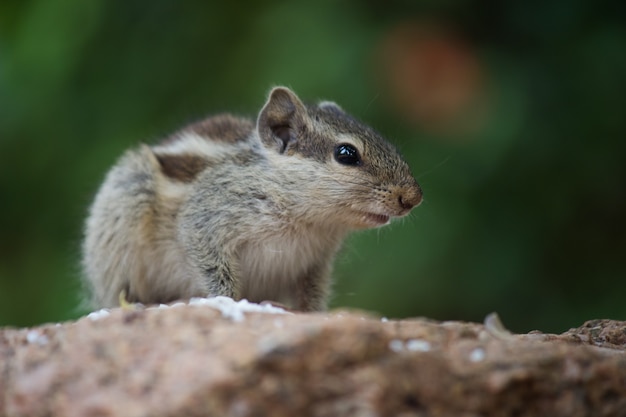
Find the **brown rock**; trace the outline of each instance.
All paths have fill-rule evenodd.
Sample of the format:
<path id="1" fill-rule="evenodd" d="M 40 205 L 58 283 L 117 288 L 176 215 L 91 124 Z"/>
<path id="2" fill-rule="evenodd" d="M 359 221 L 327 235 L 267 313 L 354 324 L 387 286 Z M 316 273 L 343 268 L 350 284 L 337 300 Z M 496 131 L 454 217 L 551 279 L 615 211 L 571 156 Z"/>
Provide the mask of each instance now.
<path id="1" fill-rule="evenodd" d="M 561 335 L 528 334 L 503 336 L 479 324 L 452 322 L 441 323 L 420 319 L 385 322 L 361 313 L 293 314 L 246 313 L 244 320 L 234 321 L 209 306 L 187 305 L 163 309 L 113 310 L 107 317 L 27 329 L 4 329 L 0 331 L 0 416 L 274 416 L 469 416 L 626 416 L 626 323 L 606 320 L 588 322 Z"/>

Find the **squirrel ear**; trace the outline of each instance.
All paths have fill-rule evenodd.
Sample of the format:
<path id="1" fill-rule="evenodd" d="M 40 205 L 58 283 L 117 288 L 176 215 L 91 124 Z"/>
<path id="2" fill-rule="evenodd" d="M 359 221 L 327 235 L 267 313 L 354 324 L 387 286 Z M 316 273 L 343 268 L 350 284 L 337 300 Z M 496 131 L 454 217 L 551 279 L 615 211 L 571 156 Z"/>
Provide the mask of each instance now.
<path id="1" fill-rule="evenodd" d="M 340 106 L 335 103 L 331 101 L 321 101 L 317 106 L 321 109 L 327 109 L 336 112 L 340 113 L 344 113 L 344 111 Z"/>
<path id="2" fill-rule="evenodd" d="M 257 123 L 257 129 L 262 142 L 268 147 L 275 149 L 280 153 L 284 153 L 288 148 L 292 144 L 297 140 L 299 133 L 306 124 L 307 111 L 305 106 L 295 94 L 289 89 L 285 87 L 274 87 L 269 95 L 269 98 L 259 115 Z"/>

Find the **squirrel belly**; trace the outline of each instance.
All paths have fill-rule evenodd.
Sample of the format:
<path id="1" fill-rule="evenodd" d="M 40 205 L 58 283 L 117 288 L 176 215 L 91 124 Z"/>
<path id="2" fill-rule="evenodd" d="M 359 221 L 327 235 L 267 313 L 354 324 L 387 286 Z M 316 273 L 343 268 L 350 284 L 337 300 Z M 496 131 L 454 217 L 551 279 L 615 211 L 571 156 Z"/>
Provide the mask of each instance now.
<path id="1" fill-rule="evenodd" d="M 328 299 L 333 261 L 349 231 L 380 226 L 409 213 L 422 200 L 422 191 L 398 151 L 372 129 L 354 119 L 332 102 L 306 106 L 289 88 L 277 87 L 271 93 L 256 122 L 228 115 L 213 116 L 185 128 L 156 145 L 128 151 L 108 173 L 92 205 L 86 222 L 83 246 L 83 265 L 85 281 L 90 289 L 95 308 L 116 306 L 120 292 L 125 290 L 129 301 L 161 303 L 198 296 L 222 295 L 254 301 L 276 301 L 304 311 L 324 310 Z"/>

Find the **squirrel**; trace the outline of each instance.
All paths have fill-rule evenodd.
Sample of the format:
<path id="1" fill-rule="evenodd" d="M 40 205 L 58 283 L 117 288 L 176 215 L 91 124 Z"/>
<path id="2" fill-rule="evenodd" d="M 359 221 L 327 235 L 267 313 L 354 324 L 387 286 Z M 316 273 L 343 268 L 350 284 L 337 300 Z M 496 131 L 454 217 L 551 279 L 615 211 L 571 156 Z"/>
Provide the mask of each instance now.
<path id="1" fill-rule="evenodd" d="M 267 301 L 280 303 L 301 311 L 325 310 L 330 289 L 333 260 L 348 232 L 387 225 L 391 219 L 407 215 L 422 199 L 422 191 L 399 152 L 376 132 L 347 113 L 335 103 L 326 101 L 313 105 L 305 104 L 287 87 L 274 87 L 255 121 L 227 114 L 213 116 L 187 126 L 153 146 L 143 145 L 126 152 L 108 173 L 89 210 L 82 249 L 83 278 L 91 293 L 93 307 L 114 307 L 123 291 L 128 301 L 148 304 L 219 295 L 256 302 Z"/>

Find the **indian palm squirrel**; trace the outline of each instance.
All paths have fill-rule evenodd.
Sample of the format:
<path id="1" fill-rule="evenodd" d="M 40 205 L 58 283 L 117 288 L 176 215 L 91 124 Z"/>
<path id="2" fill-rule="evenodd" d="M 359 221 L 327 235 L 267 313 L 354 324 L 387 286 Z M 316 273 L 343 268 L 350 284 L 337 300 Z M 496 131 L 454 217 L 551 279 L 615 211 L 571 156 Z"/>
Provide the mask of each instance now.
<path id="1" fill-rule="evenodd" d="M 316 311 L 325 309 L 329 293 L 333 260 L 348 232 L 387 225 L 391 219 L 407 215 L 422 199 L 422 191 L 397 149 L 371 128 L 358 121 L 331 101 L 306 106 L 289 88 L 277 87 L 272 90 L 256 121 L 227 114 L 213 116 L 186 127 L 153 146 L 142 145 L 125 153 L 107 175 L 89 210 L 82 251 L 85 282 L 90 289 L 94 308 L 117 306 L 119 294 L 124 291 L 129 302 L 164 303 L 196 296 L 226 296 L 258 302 L 268 300 L 286 304 L 295 310 Z"/>

